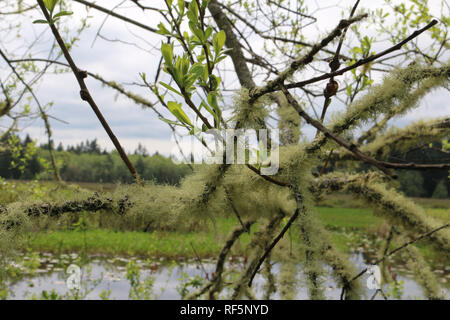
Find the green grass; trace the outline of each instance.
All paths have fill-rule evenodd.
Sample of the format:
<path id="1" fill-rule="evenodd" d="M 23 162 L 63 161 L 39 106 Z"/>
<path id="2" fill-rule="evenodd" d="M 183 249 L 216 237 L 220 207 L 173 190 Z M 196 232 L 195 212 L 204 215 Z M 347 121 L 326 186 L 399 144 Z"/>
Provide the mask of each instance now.
<path id="1" fill-rule="evenodd" d="M 349 229 L 364 229 L 370 227 L 375 226 L 383 221 L 383 219 L 378 217 L 374 216 L 371 209 L 355 208 L 344 208 L 316 207 L 317 211 L 319 215 L 319 218 L 326 227 L 330 229 L 338 229 L 342 228 Z"/>
<path id="2" fill-rule="evenodd" d="M 101 229 L 87 230 L 86 235 L 86 241 L 87 253 L 98 253 L 155 256 L 174 258 L 184 256 L 194 256 L 193 246 L 197 254 L 202 257 L 209 257 L 217 255 L 220 251 L 222 243 L 232 227 L 238 223 L 235 217 L 220 218 L 204 227 L 204 231 L 192 232 L 151 232 L 147 233 L 134 231 L 117 232 L 110 230 Z M 375 230 L 382 225 L 383 219 L 373 215 L 371 209 L 351 208 L 341 208 L 317 207 L 318 216 L 327 229 L 331 231 L 333 242 L 342 251 L 349 252 L 348 239 L 344 232 L 350 230 L 363 233 Z M 33 250 L 59 253 L 68 252 L 80 252 L 85 249 L 83 232 L 68 230 L 35 233 L 31 234 L 28 247 Z M 444 222 L 450 221 L 450 214 L 447 209 L 426 209 L 427 213 Z M 243 233 L 238 244 L 234 246 L 234 254 L 242 254 L 245 246 L 249 241 L 249 235 Z M 427 251 L 425 256 L 432 256 L 432 251 L 428 252 L 428 247 L 421 245 L 421 249 Z M 256 226 L 251 229 L 256 231 Z"/>
<path id="3" fill-rule="evenodd" d="M 70 252 L 82 252 L 86 249 L 86 253 L 138 255 L 160 257 L 174 258 L 178 257 L 195 256 L 195 253 L 202 257 L 211 257 L 216 255 L 220 252 L 222 244 L 228 232 L 235 224 L 234 219 L 228 219 L 224 218 L 216 220 L 216 228 L 210 227 L 206 232 L 188 232 L 184 233 L 176 232 L 141 232 L 133 231 L 117 232 L 110 230 L 101 229 L 87 230 L 84 237 L 84 232 L 78 231 L 66 230 L 62 231 L 42 232 L 31 234 L 27 245 L 31 250 L 59 253 Z M 242 254 L 241 250 L 249 241 L 249 235 L 243 234 L 233 254 Z"/>
<path id="4" fill-rule="evenodd" d="M 214 224 L 209 222 L 204 231 L 194 232 L 152 232 L 148 233 L 133 231 L 117 232 L 101 229 L 87 230 L 86 235 L 86 243 L 87 253 L 121 254 L 171 257 L 194 256 L 192 245 L 199 256 L 206 257 L 217 255 L 220 251 L 222 243 L 232 227 L 238 223 L 235 217 L 217 219 Z M 339 230 L 343 228 L 361 230 L 379 223 L 381 219 L 372 215 L 369 209 L 353 209 L 318 207 L 317 211 L 320 219 L 328 229 Z M 69 230 L 34 233 L 30 235 L 28 247 L 33 250 L 59 253 L 68 252 L 80 252 L 85 249 L 83 232 Z M 341 232 L 333 232 L 332 235 L 337 247 L 348 252 L 347 239 Z M 234 246 L 235 254 L 242 254 L 242 250 L 249 241 L 249 235 L 243 233 L 238 244 Z M 251 229 L 256 231 L 256 225 Z"/>
<path id="5" fill-rule="evenodd" d="M 321 207 L 332 207 L 355 208 L 367 208 L 367 204 L 363 200 L 355 198 L 353 195 L 349 194 L 342 193 L 336 192 L 338 193 L 334 193 L 326 195 L 317 205 Z M 426 198 L 410 198 L 417 204 L 425 208 L 436 208 L 445 209 L 450 211 L 450 198 L 446 199 Z"/>
<path id="6" fill-rule="evenodd" d="M 199 256 L 205 257 L 218 255 L 225 238 L 232 227 L 238 223 L 235 216 L 228 218 L 218 218 L 214 225 L 210 223 L 202 227 L 202 231 L 194 232 L 156 232 L 148 233 L 133 231 L 118 232 L 102 229 L 92 229 L 86 232 L 86 245 L 88 253 L 95 253 L 177 257 L 194 255 L 192 244 Z M 382 218 L 373 215 L 372 210 L 363 202 L 354 198 L 350 195 L 337 193 L 329 196 L 317 204 L 316 210 L 319 218 L 326 228 L 330 230 L 333 238 L 333 243 L 340 249 L 347 252 L 351 249 L 348 245 L 347 232 L 378 234 L 385 228 Z M 94 189 L 100 192 L 111 191 L 115 186 L 111 184 L 80 183 L 67 186 L 57 187 L 52 181 L 35 183 L 22 181 L 9 181 L 8 188 L 4 187 L 0 195 L 0 203 L 4 204 L 22 199 L 47 198 L 51 201 L 56 197 L 71 199 L 76 189 L 75 185 L 79 185 L 85 194 L 90 194 Z M 61 252 L 78 252 L 84 249 L 83 233 L 69 230 L 61 230 L 30 234 L 29 248 L 38 251 Z M 428 199 L 414 198 L 415 202 L 424 207 L 429 215 L 444 222 L 450 221 L 450 199 Z M 234 247 L 234 254 L 241 254 L 243 249 L 249 240 L 249 236 L 245 233 Z M 428 257 L 435 253 L 431 250 L 425 252 Z M 422 250 L 428 250 L 430 246 L 425 246 L 421 244 Z"/>

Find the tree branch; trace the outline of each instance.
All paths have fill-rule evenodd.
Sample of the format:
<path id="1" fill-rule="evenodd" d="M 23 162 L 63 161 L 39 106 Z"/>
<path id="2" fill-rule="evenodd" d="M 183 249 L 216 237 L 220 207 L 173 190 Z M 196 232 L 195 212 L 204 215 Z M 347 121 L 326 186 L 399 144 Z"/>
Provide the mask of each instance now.
<path id="1" fill-rule="evenodd" d="M 241 86 L 251 89 L 255 87 L 256 85 L 253 80 L 249 69 L 248 68 L 244 54 L 243 54 L 241 45 L 233 31 L 232 25 L 231 24 L 221 8 L 217 0 L 211 0 L 208 5 L 208 8 L 211 13 L 214 20 L 220 29 L 226 33 L 226 46 L 231 49 L 230 56 L 233 62 L 236 73 L 240 82 Z"/>
<path id="2" fill-rule="evenodd" d="M 45 17 L 58 44 L 70 66 L 71 69 L 77 80 L 80 87 L 80 95 L 82 100 L 87 101 L 95 113 L 114 145 L 122 159 L 131 173 L 139 184 L 144 185 L 133 165 L 126 154 L 117 138 L 114 134 L 92 97 L 84 81 L 87 76 L 87 73 L 78 69 L 56 27 L 52 22 L 48 12 L 42 0 L 37 0 L 40 7 Z"/>
<path id="3" fill-rule="evenodd" d="M 250 288 L 251 286 L 254 278 L 262 264 L 271 251 L 276 245 L 283 237 L 286 232 L 299 215 L 299 208 L 297 208 L 294 213 L 289 220 L 282 230 L 278 235 L 272 242 L 266 250 L 262 257 L 259 260 L 249 280 L 248 285 Z"/>
<path id="4" fill-rule="evenodd" d="M 437 20 L 433 20 L 423 28 L 419 30 L 417 30 L 404 40 L 390 48 L 383 51 L 379 53 L 363 59 L 359 60 L 353 64 L 347 67 L 341 69 L 334 72 L 327 73 L 320 76 L 316 77 L 306 80 L 294 83 L 285 85 L 287 89 L 303 87 L 303 86 L 324 80 L 343 74 L 362 65 L 369 63 L 377 59 L 394 51 L 401 49 L 402 46 L 415 38 L 425 31 L 429 29 L 439 22 Z"/>
<path id="5" fill-rule="evenodd" d="M 410 245 L 420 240 L 430 236 L 434 233 L 439 231 L 448 227 L 450 227 L 450 223 L 446 223 L 448 224 L 442 225 L 442 226 L 422 235 L 407 242 L 386 254 L 382 257 L 375 261 L 376 262 L 372 265 L 376 265 L 380 263 L 390 256 Z M 363 269 L 360 273 L 350 280 L 350 282 L 351 282 L 357 279 L 367 272 L 367 268 Z"/>
<path id="6" fill-rule="evenodd" d="M 325 137 L 333 139 L 337 143 L 350 151 L 357 157 L 361 160 L 372 165 L 376 167 L 387 175 L 393 178 L 397 178 L 395 174 L 391 172 L 381 163 L 375 159 L 361 152 L 355 145 L 348 142 L 332 132 L 324 126 L 318 121 L 310 117 L 301 107 L 298 103 L 281 83 L 281 89 L 285 95 L 289 103 L 298 112 L 300 116 L 306 120 L 306 122 L 312 125 L 323 133 Z"/>
<path id="7" fill-rule="evenodd" d="M 122 20 L 128 23 L 132 24 L 141 28 L 148 31 L 158 34 L 157 29 L 148 26 L 136 21 L 119 14 L 115 13 L 115 12 L 102 7 L 90 2 L 83 0 L 74 0 L 74 1 L 82 4 L 88 7 L 90 7 L 102 12 L 106 13 L 106 14 Z"/>
<path id="8" fill-rule="evenodd" d="M 269 81 L 264 87 L 260 87 L 255 89 L 250 92 L 251 101 L 255 101 L 259 97 L 267 93 L 272 92 L 278 90 L 285 80 L 290 76 L 298 69 L 302 67 L 311 62 L 316 54 L 336 38 L 340 36 L 344 30 L 353 23 L 361 20 L 368 16 L 367 14 L 363 14 L 347 20 L 341 20 L 337 27 L 326 37 L 319 43 L 313 46 L 309 52 L 305 55 L 292 62 L 288 68 L 281 73 L 278 77 L 273 80 Z"/>

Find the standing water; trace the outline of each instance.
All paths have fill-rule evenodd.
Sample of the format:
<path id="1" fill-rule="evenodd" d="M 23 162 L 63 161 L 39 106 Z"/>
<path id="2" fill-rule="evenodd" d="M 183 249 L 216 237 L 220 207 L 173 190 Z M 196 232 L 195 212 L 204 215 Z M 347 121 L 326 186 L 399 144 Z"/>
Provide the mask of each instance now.
<path id="1" fill-rule="evenodd" d="M 24 257 L 24 265 L 16 265 L 12 266 L 20 276 L 9 282 L 9 299 L 37 299 L 74 298 L 74 292 L 68 289 L 67 280 L 70 275 L 65 272 L 70 264 L 79 264 L 81 268 L 81 286 L 75 297 L 83 299 L 126 299 L 135 298 L 158 299 L 179 299 L 194 291 L 204 283 L 206 278 L 210 278 L 215 269 L 215 261 L 206 259 L 201 262 L 195 260 L 175 261 L 169 262 L 162 259 L 152 260 L 135 260 L 124 258 L 111 258 L 99 256 L 91 256 L 88 263 L 81 265 L 77 254 L 68 255 L 64 254 L 57 257 L 50 254 L 44 254 L 40 256 Z M 424 295 L 421 288 L 414 280 L 411 274 L 400 266 L 395 269 L 391 267 L 398 285 L 394 287 L 390 285 L 384 285 L 382 289 L 387 298 L 414 299 L 423 299 Z M 330 275 L 331 269 L 327 267 L 326 277 L 322 278 L 326 299 L 339 299 L 342 292 Z M 308 299 L 305 277 L 299 264 L 299 271 L 297 277 L 297 299 Z M 253 282 L 253 290 L 257 298 L 263 298 L 264 294 L 263 290 L 266 280 L 261 274 L 257 274 Z M 358 271 L 366 268 L 367 261 L 364 253 L 354 253 L 350 257 Z M 443 266 L 442 270 L 434 270 L 443 285 L 450 277 L 450 268 Z M 365 299 L 372 299 L 376 289 L 365 288 Z M 229 261 L 228 266 L 233 262 L 233 267 L 238 269 L 243 267 L 243 263 L 239 258 L 237 262 Z M 276 277 L 280 272 L 280 263 L 274 263 L 272 271 Z M 361 279 L 364 288 L 368 278 L 366 273 Z M 279 293 L 275 292 L 270 299 L 280 299 Z M 444 288 L 442 293 L 449 299 L 449 290 Z M 220 298 L 226 298 L 230 292 L 225 292 Z M 374 299 L 383 299 L 382 295 L 377 294 Z M 29 265 L 36 265 L 35 269 L 30 271 Z"/>

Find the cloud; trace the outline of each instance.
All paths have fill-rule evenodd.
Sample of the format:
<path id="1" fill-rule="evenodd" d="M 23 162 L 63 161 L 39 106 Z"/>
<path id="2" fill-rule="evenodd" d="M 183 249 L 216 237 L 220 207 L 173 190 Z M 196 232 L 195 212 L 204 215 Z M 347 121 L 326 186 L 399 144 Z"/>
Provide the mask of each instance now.
<path id="1" fill-rule="evenodd" d="M 105 79 L 120 82 L 131 83 L 140 81 L 139 73 L 145 72 L 149 78 L 153 79 L 160 56 L 158 48 L 163 37 L 129 25 L 110 16 L 102 27 L 101 34 L 112 40 L 121 39 L 129 43 L 136 43 L 137 47 L 116 41 L 110 42 L 97 38 L 93 46 L 91 46 L 98 30 L 103 22 L 105 14 L 92 9 L 89 11 L 91 27 L 82 34 L 79 42 L 72 52 L 73 57 L 79 67 L 102 75 Z M 50 73 L 44 77 L 36 91 L 42 102 L 54 101 L 54 106 L 48 110 L 51 115 L 69 122 L 65 124 L 51 118 L 55 143 L 74 144 L 87 140 L 97 138 L 102 146 L 111 149 L 112 145 L 90 107 L 79 98 L 79 87 L 72 73 L 54 75 Z M 127 151 L 133 151 L 139 142 L 143 143 L 150 152 L 170 152 L 171 131 L 168 126 L 157 118 L 153 111 L 136 106 L 131 100 L 123 97 L 116 98 L 116 92 L 109 88 L 102 87 L 96 80 L 88 78 L 87 83 L 97 104 L 117 136 Z M 317 35 L 333 29 L 341 18 L 340 10 L 333 6 L 347 10 L 353 3 L 334 0 L 324 0 L 319 2 L 307 2 L 318 19 L 317 23 L 310 27 L 305 28 L 305 36 L 310 39 L 317 39 Z M 427 117 L 444 116 L 450 114 L 450 106 L 448 102 L 448 91 L 438 90 L 424 99 L 419 107 L 401 119 L 396 119 L 392 124 L 402 126 L 410 122 Z M 136 19 L 155 27 L 162 17 L 152 12 L 148 17 L 140 10 L 128 7 L 117 11 L 125 15 L 136 17 Z M 41 141 L 46 142 L 45 131 L 40 120 L 36 120 L 27 124 L 21 134 L 29 133 Z M 51 34 L 47 31 L 42 42 L 34 52 L 37 56 L 45 57 L 45 50 L 52 42 Z M 132 90 L 152 101 L 156 100 L 149 89 L 136 86 L 127 86 Z M 74 3 L 75 21 L 85 14 L 84 6 Z M 235 88 L 237 83 L 235 75 L 231 72 L 224 75 L 224 80 Z M 379 0 L 361 3 L 361 7 L 379 8 L 384 1 Z M 254 37 L 248 39 L 256 51 L 262 50 L 263 42 Z M 376 34 L 374 28 L 368 23 L 363 24 L 363 32 L 372 35 Z M 303 131 L 308 138 L 313 138 L 316 129 L 306 126 Z M 32 28 L 37 33 L 44 30 L 45 26 L 28 25 L 27 30 Z M 432 12 L 439 14 L 440 7 L 434 2 L 430 4 Z M 345 106 L 333 101 L 334 110 L 342 110 Z M 306 70 L 299 77 L 309 77 L 314 70 Z M 385 48 L 389 43 L 378 43 L 375 48 Z M 120 1 L 112 1 L 107 4 L 110 9 Z M 323 9 L 315 12 L 314 3 L 320 5 Z M 232 71 L 232 66 L 228 58 L 225 65 Z M 354 41 L 354 36 L 350 34 L 347 41 Z M 316 102 L 322 101 L 320 96 Z M 5 74 L 2 69 L 0 75 Z"/>

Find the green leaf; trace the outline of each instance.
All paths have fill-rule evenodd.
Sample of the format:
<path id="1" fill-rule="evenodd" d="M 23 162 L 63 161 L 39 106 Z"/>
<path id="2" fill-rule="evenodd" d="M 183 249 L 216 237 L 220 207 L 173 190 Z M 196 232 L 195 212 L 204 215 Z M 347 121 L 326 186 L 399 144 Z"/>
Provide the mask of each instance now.
<path id="1" fill-rule="evenodd" d="M 209 38 L 211 35 L 213 30 L 211 26 L 209 26 L 205 31 L 205 38 L 208 39 L 209 39 Z"/>
<path id="2" fill-rule="evenodd" d="M 196 21 L 196 17 L 195 16 L 192 12 L 193 11 L 189 11 L 187 12 L 187 16 L 189 20 L 190 21 L 194 22 Z"/>
<path id="3" fill-rule="evenodd" d="M 186 76 L 188 73 L 190 64 L 189 59 L 187 55 L 188 54 L 184 54 L 181 60 L 182 64 L 182 72 L 183 76 Z"/>
<path id="4" fill-rule="evenodd" d="M 226 39 L 226 35 L 224 31 L 222 30 L 217 34 L 218 42 L 220 50 L 222 49 L 225 43 Z"/>
<path id="5" fill-rule="evenodd" d="M 177 103 L 173 101 L 169 101 L 168 104 L 169 111 L 180 121 L 189 125 L 190 126 L 192 126 L 191 122 L 187 115 L 184 112 L 181 107 L 182 104 L 181 103 Z"/>
<path id="6" fill-rule="evenodd" d="M 213 45 L 216 56 L 219 55 L 219 54 L 223 47 L 225 43 L 226 39 L 226 35 L 224 31 L 222 29 L 221 31 L 213 36 Z"/>
<path id="7" fill-rule="evenodd" d="M 41 20 L 37 20 L 33 21 L 33 24 L 48 24 L 48 21 L 40 19 Z"/>
<path id="8" fill-rule="evenodd" d="M 73 12 L 67 11 L 62 11 L 58 13 L 53 16 L 53 18 L 58 18 L 64 16 L 68 16 L 73 14 Z"/>
<path id="9" fill-rule="evenodd" d="M 181 96 L 183 95 L 177 90 L 171 86 L 161 81 L 158 83 L 160 84 L 169 90 Z"/>
<path id="10" fill-rule="evenodd" d="M 184 77 L 182 73 L 182 65 L 181 58 L 179 57 L 177 57 L 175 64 L 175 65 L 172 69 L 172 76 L 175 81 L 180 88 L 184 88 Z"/>
<path id="11" fill-rule="evenodd" d="M 166 43 L 162 43 L 161 46 L 161 51 L 166 64 L 168 67 L 172 67 L 173 61 L 173 49 L 171 45 Z"/>
<path id="12" fill-rule="evenodd" d="M 195 82 L 198 78 L 199 77 L 194 74 L 190 74 L 185 80 L 185 90 L 188 94 L 193 88 L 192 87 Z"/>
<path id="13" fill-rule="evenodd" d="M 214 116 L 215 114 L 213 110 L 202 100 L 201 105 L 200 103 L 199 111 L 203 108 L 205 108 L 210 114 Z"/>
<path id="14" fill-rule="evenodd" d="M 189 72 L 190 74 L 194 74 L 199 78 L 203 76 L 204 70 L 204 66 L 199 63 L 195 63 L 191 68 Z"/>
<path id="15" fill-rule="evenodd" d="M 194 34 L 200 41 L 202 43 L 206 42 L 205 41 L 205 36 L 202 30 L 197 27 L 196 24 L 191 21 L 189 21 L 189 27 L 190 29 Z"/>
<path id="16" fill-rule="evenodd" d="M 211 0 L 202 0 L 201 6 L 201 10 L 204 11 L 208 5 L 210 1 Z"/>
<path id="17" fill-rule="evenodd" d="M 163 23 L 159 23 L 158 26 L 158 34 L 165 35 L 171 35 L 171 32 L 167 29 Z"/>
<path id="18" fill-rule="evenodd" d="M 52 13 L 58 1 L 59 0 L 43 0 L 45 6 L 50 12 L 51 13 Z"/>
<path id="19" fill-rule="evenodd" d="M 221 55 L 214 60 L 214 64 L 217 64 L 221 61 L 227 58 L 227 55 Z"/>
<path id="20" fill-rule="evenodd" d="M 212 74 L 210 75 L 209 76 L 209 83 L 212 90 L 215 91 L 218 87 L 220 83 L 220 78 L 216 77 L 216 76 Z"/>
<path id="21" fill-rule="evenodd" d="M 189 20 L 195 23 L 198 23 L 198 8 L 197 4 L 195 0 L 194 0 L 190 2 L 189 7 L 188 16 Z"/>
<path id="22" fill-rule="evenodd" d="M 185 7 L 185 1 L 183 0 L 178 0 L 178 6 L 180 13 L 180 15 L 183 15 Z"/>
<path id="23" fill-rule="evenodd" d="M 159 119 L 169 124 L 179 126 L 185 127 L 187 126 L 183 124 L 178 122 L 174 121 L 161 117 L 159 117 Z"/>
<path id="24" fill-rule="evenodd" d="M 216 94 L 212 92 L 211 91 L 208 95 L 207 99 L 209 104 L 213 109 L 214 110 L 214 114 L 217 123 L 220 123 L 221 114 L 222 114 L 221 110 L 218 105 L 217 98 Z"/>

